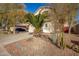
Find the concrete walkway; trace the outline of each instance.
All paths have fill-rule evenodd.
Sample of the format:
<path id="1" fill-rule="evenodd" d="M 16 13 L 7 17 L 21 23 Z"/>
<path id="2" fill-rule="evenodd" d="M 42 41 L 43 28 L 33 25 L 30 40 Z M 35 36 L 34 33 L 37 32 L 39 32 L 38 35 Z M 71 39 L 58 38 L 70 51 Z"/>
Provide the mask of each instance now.
<path id="1" fill-rule="evenodd" d="M 0 44 L 2 45 L 6 45 L 20 40 L 25 39 L 31 38 L 33 36 L 31 34 L 24 32 L 25 33 L 13 34 L 5 35 L 2 37 L 0 37 Z"/>

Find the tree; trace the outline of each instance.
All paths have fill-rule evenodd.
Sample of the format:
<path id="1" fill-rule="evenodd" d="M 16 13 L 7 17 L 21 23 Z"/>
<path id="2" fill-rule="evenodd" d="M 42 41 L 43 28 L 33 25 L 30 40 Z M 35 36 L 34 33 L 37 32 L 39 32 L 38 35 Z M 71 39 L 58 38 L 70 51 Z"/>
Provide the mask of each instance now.
<path id="1" fill-rule="evenodd" d="M 18 22 L 21 23 L 26 23 L 27 20 L 28 19 L 24 16 L 28 13 L 23 10 L 18 10 L 20 11 L 17 11 L 18 18 Z"/>
<path id="2" fill-rule="evenodd" d="M 35 15 L 30 13 L 26 15 L 27 18 L 29 23 L 31 23 L 35 28 L 35 32 L 38 33 L 41 31 L 41 28 L 44 22 L 44 20 L 46 17 L 42 14 Z"/>
<path id="3" fill-rule="evenodd" d="M 17 21 L 17 16 L 20 16 L 20 14 L 18 13 L 19 11 L 24 11 L 24 4 L 13 4 L 12 2 L 11 4 L 8 3 L 7 4 L 0 4 L 0 15 L 1 15 L 2 25 L 4 24 L 5 26 L 4 26 L 4 29 L 7 28 L 9 29 L 12 26 L 15 27 L 16 21 Z M 20 17 L 20 19 L 23 18 L 24 15 L 23 14 L 21 15 L 22 17 Z M 24 12 L 24 13 L 26 13 Z M 22 16 L 23 15 L 23 16 Z"/>
<path id="4" fill-rule="evenodd" d="M 69 4 L 67 8 L 68 8 L 68 19 L 67 19 L 69 26 L 69 34 L 70 36 L 72 26 L 73 26 L 76 20 L 75 19 L 77 15 L 77 13 L 79 9 L 79 4 Z"/>
<path id="5" fill-rule="evenodd" d="M 60 29 L 60 35 L 61 33 L 60 39 L 61 37 L 61 42 L 59 43 L 62 43 L 61 45 L 63 46 L 63 42 L 62 42 L 63 40 L 63 35 L 64 23 L 67 22 L 69 23 L 69 33 L 71 29 L 71 24 L 72 24 L 76 15 L 76 13 L 78 9 L 79 5 L 78 7 L 78 4 L 50 4 L 51 12 L 53 13 L 50 13 L 51 17 L 50 17 L 52 20 L 52 22 L 54 25 L 55 32 L 58 32 L 55 30 Z M 59 38 L 58 39 L 59 41 Z"/>

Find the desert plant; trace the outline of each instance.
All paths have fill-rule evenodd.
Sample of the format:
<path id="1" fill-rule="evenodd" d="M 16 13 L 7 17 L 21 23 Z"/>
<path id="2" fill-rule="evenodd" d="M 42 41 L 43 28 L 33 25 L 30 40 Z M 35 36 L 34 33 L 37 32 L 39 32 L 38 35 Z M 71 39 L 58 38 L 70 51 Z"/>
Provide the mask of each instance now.
<path id="1" fill-rule="evenodd" d="M 60 40 L 60 48 L 64 49 L 65 47 L 64 39 L 63 34 L 62 32 Z"/>
<path id="2" fill-rule="evenodd" d="M 37 33 L 41 31 L 41 28 L 44 22 L 45 16 L 41 14 L 35 15 L 30 13 L 26 15 L 26 16 L 28 20 L 27 21 L 35 27 L 35 32 Z"/>

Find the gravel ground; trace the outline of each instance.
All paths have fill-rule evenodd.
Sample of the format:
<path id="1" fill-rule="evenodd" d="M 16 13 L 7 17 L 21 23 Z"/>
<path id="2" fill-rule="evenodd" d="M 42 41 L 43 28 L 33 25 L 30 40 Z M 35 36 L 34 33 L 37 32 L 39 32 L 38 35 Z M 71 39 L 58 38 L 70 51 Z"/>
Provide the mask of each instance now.
<path id="1" fill-rule="evenodd" d="M 70 49 L 66 48 L 63 50 L 59 48 L 54 45 L 48 40 L 44 38 L 36 38 L 34 37 L 28 40 L 26 40 L 26 39 L 15 42 L 7 45 L 5 45 L 5 49 L 12 55 L 17 56 L 15 55 L 24 56 L 76 56 L 74 55 L 79 56 L 79 53 L 77 53 L 74 51 Z M 65 38 L 66 42 L 68 42 L 70 41 L 66 39 L 68 38 L 67 35 L 65 35 L 66 37 L 65 36 L 66 40 Z M 76 39 L 72 37 L 74 36 L 70 37 L 74 39 Z M 75 38 L 78 40 L 79 38 Z"/>
<path id="2" fill-rule="evenodd" d="M 13 35 L 15 34 L 8 35 L 4 34 L 6 35 L 2 34 L 0 34 L 0 55 L 2 56 L 3 54 L 3 56 L 7 55 L 8 57 L 8 55 L 17 56 L 79 56 L 79 53 L 77 53 L 74 51 L 68 48 L 66 48 L 63 50 L 57 47 L 53 44 L 50 42 L 50 40 L 44 37 L 40 38 L 38 37 L 34 37 L 29 39 L 27 38 L 30 34 L 25 33 L 21 33 L 19 34 Z M 72 45 L 71 40 L 74 40 L 79 41 L 79 35 L 70 34 L 72 35 L 65 34 L 64 39 L 65 37 L 64 42 L 67 43 L 65 44 Z"/>

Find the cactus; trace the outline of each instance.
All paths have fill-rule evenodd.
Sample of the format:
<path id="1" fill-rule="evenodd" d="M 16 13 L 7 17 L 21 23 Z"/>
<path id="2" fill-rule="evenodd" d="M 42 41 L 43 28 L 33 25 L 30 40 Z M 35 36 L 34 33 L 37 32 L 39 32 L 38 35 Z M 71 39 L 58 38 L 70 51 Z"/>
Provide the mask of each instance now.
<path id="1" fill-rule="evenodd" d="M 63 33 L 61 33 L 61 37 L 60 46 L 63 50 L 65 48 L 64 37 L 63 38 Z"/>

